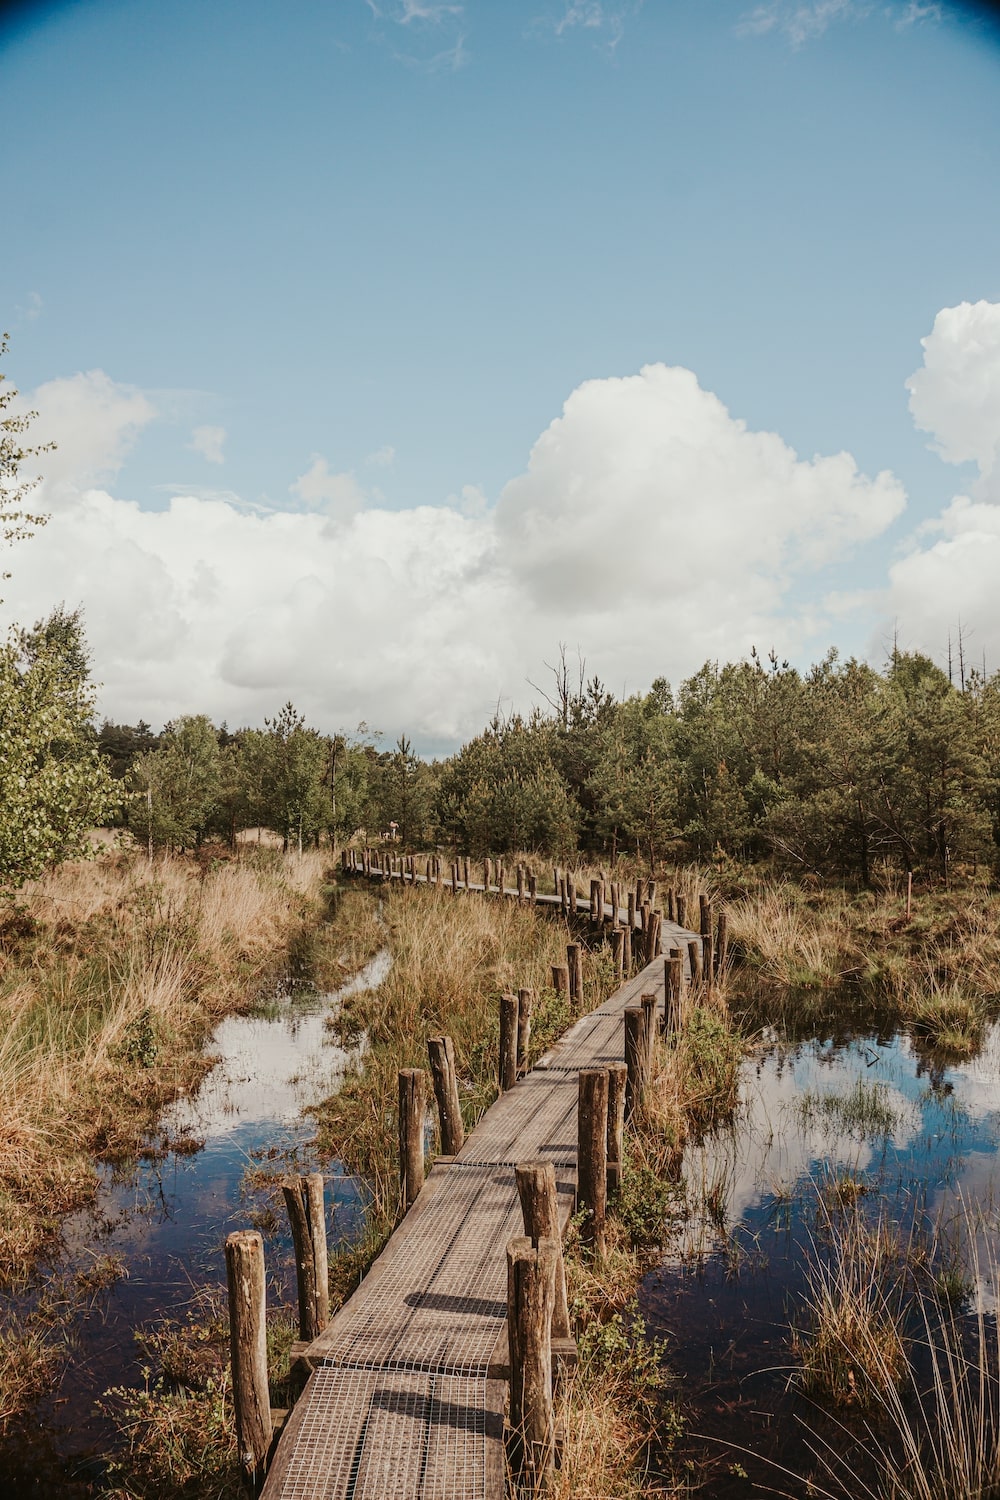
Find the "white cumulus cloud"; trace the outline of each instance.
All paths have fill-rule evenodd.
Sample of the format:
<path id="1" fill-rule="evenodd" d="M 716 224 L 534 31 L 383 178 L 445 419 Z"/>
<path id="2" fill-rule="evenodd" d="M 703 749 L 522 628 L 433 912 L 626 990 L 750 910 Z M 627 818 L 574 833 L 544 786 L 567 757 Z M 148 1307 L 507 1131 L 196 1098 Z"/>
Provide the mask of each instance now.
<path id="1" fill-rule="evenodd" d="M 802 460 L 777 434 L 751 430 L 684 369 L 652 365 L 629 377 L 588 381 L 573 392 L 494 505 L 471 483 L 439 505 L 390 510 L 351 473 L 335 472 L 320 454 L 290 486 L 297 508 L 267 512 L 210 495 L 174 494 L 165 510 L 145 511 L 92 476 L 113 473 L 130 437 L 152 413 L 146 398 L 94 375 L 46 387 L 47 422 L 55 412 L 52 390 L 76 393 L 62 408 L 74 436 L 63 449 L 62 504 L 49 526 L 14 554 L 5 612 L 13 619 L 34 619 L 60 600 L 84 606 L 104 711 L 115 718 L 159 722 L 185 711 L 203 711 L 234 724 L 259 721 L 289 697 L 321 728 L 349 727 L 363 719 L 394 734 L 404 729 L 421 745 L 445 747 L 480 728 L 498 703 L 528 705 L 528 682 L 561 639 L 581 648 L 589 667 L 615 689 L 639 689 L 661 672 L 675 680 L 711 656 L 736 656 L 757 642 L 791 652 L 825 619 L 797 618 L 788 608 L 789 591 L 830 562 L 878 535 L 902 510 L 906 497 L 892 475 L 863 476 L 847 453 Z"/>
<path id="2" fill-rule="evenodd" d="M 911 412 L 918 427 L 931 434 L 936 451 L 950 464 L 975 462 L 978 472 L 969 495 L 956 495 L 934 520 L 923 523 L 906 554 L 890 567 L 889 612 L 903 627 L 904 640 L 938 656 L 961 620 L 976 658 L 985 651 L 990 671 L 1000 665 L 1000 360 L 1000 305 L 982 301 L 940 310 L 930 334 L 922 341 L 925 362 L 907 381 Z"/>

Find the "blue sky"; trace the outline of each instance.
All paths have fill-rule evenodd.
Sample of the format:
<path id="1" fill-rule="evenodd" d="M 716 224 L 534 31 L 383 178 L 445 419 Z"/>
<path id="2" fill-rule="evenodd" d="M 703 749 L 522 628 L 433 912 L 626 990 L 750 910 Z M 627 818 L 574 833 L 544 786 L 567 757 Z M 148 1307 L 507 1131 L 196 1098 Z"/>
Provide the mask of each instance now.
<path id="1" fill-rule="evenodd" d="M 5 610 L 19 620 L 62 598 L 85 606 L 107 713 L 160 720 L 189 708 L 254 722 L 290 695 L 327 729 L 364 719 L 438 749 L 473 730 L 494 705 L 529 702 L 528 681 L 564 639 L 618 690 L 773 642 L 804 664 L 833 643 L 877 658 L 888 629 L 937 654 L 961 615 L 975 650 L 1000 655 L 994 459 L 1000 432 L 1000 40 L 987 10 L 896 0 L 803 0 L 616 3 L 612 0 L 334 0 L 288 3 L 79 3 L 23 7 L 0 24 L 0 84 L 8 130 L 0 181 L 9 216 L 0 259 L 0 321 L 13 335 L 6 367 L 61 447 L 45 474 L 49 528 L 10 557 Z M 791 462 L 848 452 L 874 488 Z M 632 588 L 602 579 L 608 555 L 640 550 Z M 904 383 L 931 359 L 919 397 L 919 431 Z M 698 387 L 638 374 L 658 366 L 693 372 Z M 753 434 L 781 439 L 761 457 Z"/>

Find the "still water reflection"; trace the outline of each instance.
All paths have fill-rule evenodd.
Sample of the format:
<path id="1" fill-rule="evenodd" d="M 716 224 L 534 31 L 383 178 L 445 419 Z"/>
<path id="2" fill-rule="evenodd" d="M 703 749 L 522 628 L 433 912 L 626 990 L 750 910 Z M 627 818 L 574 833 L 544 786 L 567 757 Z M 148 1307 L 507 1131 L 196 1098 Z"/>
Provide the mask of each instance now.
<path id="1" fill-rule="evenodd" d="M 824 1418 L 788 1385 L 793 1366 L 788 1329 L 801 1307 L 807 1268 L 838 1209 L 837 1185 L 845 1176 L 856 1181 L 858 1211 L 900 1225 L 903 1235 L 947 1233 L 971 1214 L 978 1225 L 981 1303 L 989 1310 L 997 1306 L 989 1250 L 1000 1204 L 1000 1028 L 993 1027 L 975 1061 L 950 1066 L 927 1060 L 906 1035 L 821 1036 L 791 1044 L 772 1034 L 744 1067 L 741 1110 L 733 1126 L 686 1150 L 684 1173 L 692 1215 L 681 1237 L 645 1279 L 639 1302 L 650 1332 L 667 1339 L 670 1366 L 683 1374 L 692 1428 L 712 1439 L 717 1457 L 708 1492 L 721 1497 L 760 1493 L 753 1481 L 791 1494 L 808 1492 L 760 1459 L 769 1459 L 802 1474 L 812 1466 L 802 1423 L 824 1429 Z M 827 1438 L 843 1447 L 845 1434 L 827 1422 Z"/>

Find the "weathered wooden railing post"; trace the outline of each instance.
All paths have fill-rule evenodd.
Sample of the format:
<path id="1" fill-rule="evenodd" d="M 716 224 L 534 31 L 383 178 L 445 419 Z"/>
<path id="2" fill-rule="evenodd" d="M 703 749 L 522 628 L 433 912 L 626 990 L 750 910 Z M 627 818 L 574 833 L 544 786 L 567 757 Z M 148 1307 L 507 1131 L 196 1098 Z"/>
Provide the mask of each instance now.
<path id="1" fill-rule="evenodd" d="M 623 930 L 623 955 L 622 960 L 624 977 L 630 977 L 633 965 L 633 925 L 627 925 Z"/>
<path id="2" fill-rule="evenodd" d="M 675 892 L 673 887 L 668 887 L 666 899 L 666 912 L 668 920 L 671 922 L 676 922 Z"/>
<path id="3" fill-rule="evenodd" d="M 510 1419 L 512 1443 L 511 1464 L 524 1489 L 533 1497 L 542 1493 L 554 1461 L 555 1436 L 552 1390 L 551 1328 L 555 1296 L 556 1244 L 550 1236 L 541 1238 L 536 1249 L 527 1237 L 517 1237 L 508 1242 L 508 1332 L 510 1359 Z"/>
<path id="4" fill-rule="evenodd" d="M 552 965 L 551 971 L 552 977 L 552 987 L 558 993 L 565 993 L 568 1000 L 570 995 L 570 971 L 567 966 L 559 965 Z"/>
<path id="5" fill-rule="evenodd" d="M 556 1246 L 556 1262 L 555 1295 L 552 1322 L 552 1338 L 567 1339 L 571 1337 L 571 1331 L 561 1239 L 555 1171 L 552 1161 L 530 1161 L 516 1165 L 515 1177 L 522 1210 L 525 1233 L 536 1249 L 541 1238 L 551 1238 Z"/>
<path id="6" fill-rule="evenodd" d="M 578 909 L 576 879 L 575 872 L 568 875 L 568 895 L 569 909 L 570 913 L 575 915 Z"/>
<path id="7" fill-rule="evenodd" d="M 683 958 L 680 949 L 672 948 L 664 963 L 665 975 L 665 1030 L 669 1033 L 674 1033 L 680 1030 L 683 1020 L 684 981 Z"/>
<path id="8" fill-rule="evenodd" d="M 499 1087 L 501 1092 L 505 1092 L 514 1087 L 517 1080 L 517 1057 L 519 1001 L 515 994 L 502 994 L 500 1001 L 500 1040 Z"/>
<path id="9" fill-rule="evenodd" d="M 691 982 L 693 987 L 699 986 L 702 981 L 702 943 L 698 940 L 692 939 L 687 942 Z"/>
<path id="10" fill-rule="evenodd" d="M 581 1230 L 581 1241 L 592 1246 L 594 1253 L 601 1258 L 606 1250 L 608 1095 L 609 1090 L 607 1069 L 582 1069 L 579 1074 L 578 1117 L 578 1181 L 577 1208 L 586 1210 Z"/>
<path id="11" fill-rule="evenodd" d="M 537 876 L 533 873 L 529 872 L 528 880 L 529 892 L 529 898 L 532 905 L 537 905 Z"/>
<path id="12" fill-rule="evenodd" d="M 714 963 L 714 972 L 716 976 L 721 976 L 725 966 L 728 947 L 728 939 L 727 916 L 725 908 L 719 910 L 717 921 Z"/>
<path id="13" fill-rule="evenodd" d="M 621 1183 L 623 1156 L 623 1140 L 627 1084 L 627 1069 L 625 1063 L 617 1063 L 608 1068 L 609 1087 L 608 1108 L 607 1154 L 607 1191 L 609 1196 L 618 1191 Z"/>
<path id="14" fill-rule="evenodd" d="M 518 863 L 516 872 L 517 894 L 517 898 L 519 902 L 523 902 L 525 898 L 525 874 L 523 865 Z"/>
<path id="15" fill-rule="evenodd" d="M 640 996 L 640 1002 L 643 1012 L 643 1022 L 645 1042 L 647 1054 L 647 1074 L 651 1065 L 653 1043 L 656 1032 L 656 1014 L 657 998 L 655 992 L 646 992 Z"/>
<path id="16" fill-rule="evenodd" d="M 306 1178 L 296 1175 L 281 1183 L 290 1222 L 295 1256 L 299 1311 L 299 1338 L 312 1342 L 329 1322 L 329 1287 L 323 1175 L 317 1171 Z"/>
<path id="17" fill-rule="evenodd" d="M 625 932 L 623 928 L 616 926 L 611 933 L 611 950 L 615 976 L 620 984 L 624 977 L 624 946 Z"/>
<path id="18" fill-rule="evenodd" d="M 648 1081 L 648 1054 L 645 1029 L 645 1013 L 642 1006 L 629 1006 L 624 1011 L 626 1084 L 625 1114 L 627 1120 L 631 1120 L 641 1104 Z"/>
<path id="19" fill-rule="evenodd" d="M 686 928 L 686 899 L 682 894 L 678 893 L 676 899 L 676 922 L 681 928 Z"/>
<path id="20" fill-rule="evenodd" d="M 464 1127 L 462 1117 L 453 1042 L 450 1036 L 428 1037 L 428 1051 L 434 1089 L 438 1111 L 442 1154 L 449 1156 L 458 1155 L 464 1144 Z"/>
<path id="21" fill-rule="evenodd" d="M 712 905 L 707 895 L 701 893 L 699 897 L 700 917 L 700 928 L 702 951 L 703 971 L 707 988 L 711 990 L 714 967 L 713 934 L 714 923 Z"/>
<path id="22" fill-rule="evenodd" d="M 226 1237 L 225 1252 L 228 1291 L 233 1397 L 240 1468 L 247 1487 L 255 1495 L 262 1484 L 273 1433 L 267 1373 L 265 1273 L 262 1236 L 256 1231 L 237 1231 Z"/>
<path id="23" fill-rule="evenodd" d="M 571 1003 L 576 1006 L 581 1006 L 583 997 L 581 945 L 577 943 L 569 943 L 567 947 L 567 965 L 569 972 L 569 995 Z"/>
<path id="24" fill-rule="evenodd" d="M 518 1072 L 527 1072 L 530 1042 L 531 1024 L 534 996 L 534 990 L 530 988 L 520 988 L 518 994 L 517 1060 Z"/>
<path id="25" fill-rule="evenodd" d="M 424 1179 L 424 1127 L 426 1111 L 426 1091 L 425 1072 L 420 1069 L 399 1070 L 398 1079 L 399 1100 L 398 1123 L 400 1201 L 402 1212 L 408 1211 L 420 1192 Z"/>
<path id="26" fill-rule="evenodd" d="M 483 866 L 483 880 L 484 894 L 488 893 L 490 889 L 491 875 L 491 862 L 489 858 L 485 858 Z"/>
<path id="27" fill-rule="evenodd" d="M 561 910 L 564 916 L 568 914 L 569 909 L 568 900 L 568 888 L 566 878 L 564 877 L 560 879 L 559 892 Z"/>
<path id="28" fill-rule="evenodd" d="M 505 869 L 502 861 L 498 861 L 497 868 L 496 880 L 499 893 L 503 895 L 504 891 Z"/>

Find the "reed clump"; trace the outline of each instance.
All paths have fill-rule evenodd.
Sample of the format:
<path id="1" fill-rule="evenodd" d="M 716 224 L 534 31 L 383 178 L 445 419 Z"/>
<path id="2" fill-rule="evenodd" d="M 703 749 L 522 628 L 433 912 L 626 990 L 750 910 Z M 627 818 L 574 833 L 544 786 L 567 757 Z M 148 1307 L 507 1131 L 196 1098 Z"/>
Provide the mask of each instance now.
<path id="1" fill-rule="evenodd" d="M 578 1366 L 558 1396 L 557 1420 L 562 1437 L 561 1465 L 552 1477 L 550 1492 L 558 1500 L 643 1500 L 682 1492 L 651 1479 L 646 1455 L 654 1435 L 662 1452 L 667 1453 L 683 1431 L 683 1418 L 672 1396 L 672 1383 L 662 1342 L 648 1339 L 634 1298 L 645 1260 L 633 1246 L 627 1227 L 613 1208 L 608 1219 L 608 1253 L 597 1263 L 581 1248 L 576 1225 L 572 1223 L 565 1246 L 567 1285 L 578 1348 Z"/>

